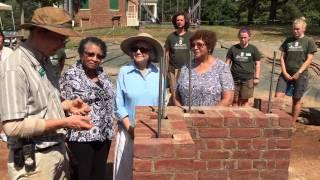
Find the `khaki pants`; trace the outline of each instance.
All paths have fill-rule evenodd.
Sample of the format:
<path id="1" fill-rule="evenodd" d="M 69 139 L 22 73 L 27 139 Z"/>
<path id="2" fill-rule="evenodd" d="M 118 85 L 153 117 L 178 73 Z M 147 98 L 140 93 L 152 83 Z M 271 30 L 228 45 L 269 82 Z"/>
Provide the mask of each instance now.
<path id="1" fill-rule="evenodd" d="M 51 180 L 62 180 L 69 179 L 69 173 L 68 158 L 66 152 L 65 146 L 62 142 L 61 144 L 49 148 L 40 152 L 36 152 L 35 156 L 36 160 L 36 167 L 35 171 L 31 172 L 26 172 L 25 168 L 18 169 L 14 167 L 13 158 L 13 150 L 10 150 L 9 154 L 8 165 L 8 172 L 10 179 L 15 180 L 42 180 L 46 179 Z"/>
<path id="2" fill-rule="evenodd" d="M 173 67 L 169 65 L 168 74 L 169 86 L 170 84 L 169 90 L 170 88 L 171 97 L 169 101 L 169 104 L 167 105 L 174 105 L 172 97 L 173 98 L 175 98 L 175 94 L 177 86 L 177 81 L 180 75 L 180 69 L 176 69 Z"/>

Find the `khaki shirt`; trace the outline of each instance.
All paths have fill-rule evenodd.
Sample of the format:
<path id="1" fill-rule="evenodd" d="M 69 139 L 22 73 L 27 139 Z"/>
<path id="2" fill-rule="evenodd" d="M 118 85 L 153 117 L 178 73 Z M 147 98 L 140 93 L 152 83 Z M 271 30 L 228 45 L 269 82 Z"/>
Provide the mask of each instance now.
<path id="1" fill-rule="evenodd" d="M 21 44 L 9 58 L 1 62 L 0 67 L 0 112 L 2 121 L 8 121 L 18 119 L 23 119 L 24 121 L 28 121 L 28 119 L 60 119 L 65 117 L 59 96 L 58 81 L 52 70 L 52 66 L 48 58 L 43 55 L 39 52 L 30 48 L 25 44 Z M 60 129 L 55 132 L 34 137 L 31 138 L 36 144 L 36 148 L 45 148 L 64 141 L 65 134 L 65 130 Z M 8 137 L 8 144 L 10 148 L 17 148 L 21 146 L 18 138 L 12 137 Z"/>

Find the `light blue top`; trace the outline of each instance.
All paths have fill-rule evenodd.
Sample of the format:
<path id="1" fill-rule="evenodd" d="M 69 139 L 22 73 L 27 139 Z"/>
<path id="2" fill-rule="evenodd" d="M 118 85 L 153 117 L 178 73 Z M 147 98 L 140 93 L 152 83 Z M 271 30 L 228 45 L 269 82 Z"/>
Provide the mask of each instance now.
<path id="1" fill-rule="evenodd" d="M 121 122 L 124 117 L 129 116 L 130 122 L 134 128 L 135 122 L 135 106 L 158 106 L 159 82 L 159 69 L 154 64 L 150 63 L 147 68 L 147 73 L 144 77 L 141 73 L 137 68 L 133 62 L 132 62 L 120 68 L 117 81 L 116 107 L 116 113 L 118 117 L 118 121 Z M 122 128 L 122 123 L 119 123 L 119 128 Z"/>

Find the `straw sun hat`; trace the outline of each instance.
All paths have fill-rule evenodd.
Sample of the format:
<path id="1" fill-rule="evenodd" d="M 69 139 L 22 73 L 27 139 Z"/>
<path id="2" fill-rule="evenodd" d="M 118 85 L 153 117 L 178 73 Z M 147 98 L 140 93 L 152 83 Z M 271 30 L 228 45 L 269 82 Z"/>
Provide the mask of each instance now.
<path id="1" fill-rule="evenodd" d="M 130 37 L 126 39 L 122 42 L 120 46 L 122 51 L 129 56 L 131 56 L 132 52 L 131 51 L 131 47 L 134 46 L 135 43 L 139 41 L 143 41 L 149 44 L 152 48 L 151 48 L 154 53 L 155 58 L 149 59 L 153 62 L 160 62 L 161 57 L 163 57 L 164 51 L 163 53 L 163 49 L 160 43 L 149 34 L 145 33 L 139 33 L 138 35 Z"/>
<path id="2" fill-rule="evenodd" d="M 72 23 L 72 19 L 70 15 L 63 9 L 62 8 L 48 7 L 42 7 L 44 8 L 39 8 L 35 10 L 33 15 L 32 20 L 30 23 L 26 23 L 19 26 L 20 28 L 25 29 L 29 29 L 32 27 L 38 27 L 43 28 L 56 33 L 66 36 L 70 36 L 77 37 L 75 36 L 80 36 L 82 35 L 74 30 L 73 31 Z"/>

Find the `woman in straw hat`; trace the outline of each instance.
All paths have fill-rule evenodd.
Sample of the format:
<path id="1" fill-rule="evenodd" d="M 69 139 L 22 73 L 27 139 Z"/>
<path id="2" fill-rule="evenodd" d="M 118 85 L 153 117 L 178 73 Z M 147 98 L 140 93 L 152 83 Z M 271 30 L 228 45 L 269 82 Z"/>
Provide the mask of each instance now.
<path id="1" fill-rule="evenodd" d="M 163 49 L 160 43 L 147 33 L 141 33 L 136 36 L 130 37 L 121 43 L 121 50 L 128 55 L 133 61 L 121 68 L 117 80 L 116 113 L 118 118 L 119 131 L 116 138 L 114 169 L 114 179 L 119 180 L 132 180 L 132 156 L 134 133 L 135 119 L 134 121 L 135 110 L 135 106 L 154 106 L 158 105 L 159 75 L 159 68 L 155 66 L 152 62 L 159 62 L 163 54 Z"/>

